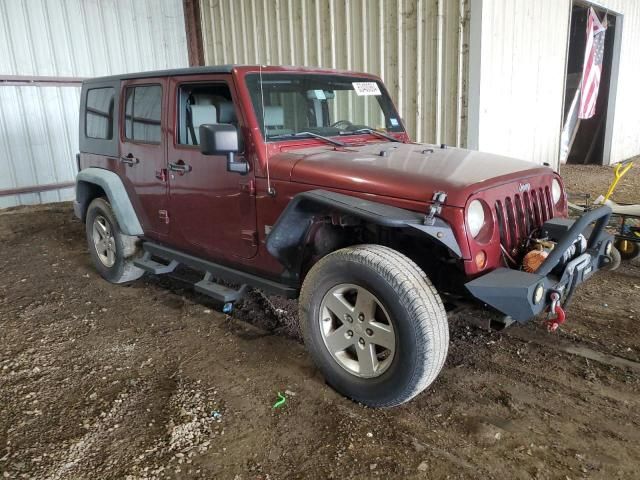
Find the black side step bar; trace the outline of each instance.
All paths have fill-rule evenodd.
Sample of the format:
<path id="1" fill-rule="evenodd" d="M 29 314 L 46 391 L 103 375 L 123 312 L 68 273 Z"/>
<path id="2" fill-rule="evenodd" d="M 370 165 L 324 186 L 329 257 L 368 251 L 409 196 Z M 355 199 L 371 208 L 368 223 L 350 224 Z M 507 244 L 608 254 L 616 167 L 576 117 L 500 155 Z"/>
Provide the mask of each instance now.
<path id="1" fill-rule="evenodd" d="M 136 266 L 154 274 L 170 273 L 180 264 L 182 264 L 205 273 L 204 279 L 194 285 L 196 291 L 210 296 L 224 303 L 237 301 L 245 294 L 249 286 L 263 290 L 269 293 L 283 296 L 287 298 L 297 298 L 299 288 L 218 264 L 151 242 L 144 242 L 142 246 L 144 253 L 143 258 L 133 261 Z M 241 285 L 240 289 L 236 290 L 217 283 L 213 279 L 222 280 L 227 282 Z M 162 264 L 151 259 L 152 256 L 166 261 L 168 264 Z"/>
<path id="2" fill-rule="evenodd" d="M 246 293 L 248 289 L 248 285 L 244 284 L 237 290 L 225 286 L 219 283 L 217 283 L 210 272 L 206 272 L 204 279 L 199 282 L 195 283 L 194 288 L 197 292 L 210 296 L 223 303 L 234 302 L 240 300 Z"/>
<path id="3" fill-rule="evenodd" d="M 145 251 L 144 255 L 141 259 L 137 259 L 133 261 L 134 265 L 150 273 L 158 275 L 173 272 L 178 265 L 178 261 L 172 260 L 167 264 L 163 264 L 155 261 L 151 259 L 151 254 Z"/>

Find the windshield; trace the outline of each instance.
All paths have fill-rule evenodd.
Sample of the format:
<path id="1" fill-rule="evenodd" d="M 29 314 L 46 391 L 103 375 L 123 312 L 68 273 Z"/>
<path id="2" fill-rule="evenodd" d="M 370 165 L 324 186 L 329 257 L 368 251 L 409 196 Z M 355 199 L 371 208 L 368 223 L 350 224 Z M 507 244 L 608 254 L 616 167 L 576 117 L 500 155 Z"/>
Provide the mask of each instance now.
<path id="1" fill-rule="evenodd" d="M 260 86 L 260 74 L 248 74 L 246 79 L 257 119 L 264 138 L 268 141 L 279 141 L 297 137 L 321 135 L 325 137 L 367 133 L 366 128 L 381 132 L 404 132 L 403 127 L 392 103 L 381 83 L 370 79 L 339 75 L 317 74 L 262 73 L 262 93 Z M 262 106 L 262 97 L 264 97 L 264 116 Z"/>

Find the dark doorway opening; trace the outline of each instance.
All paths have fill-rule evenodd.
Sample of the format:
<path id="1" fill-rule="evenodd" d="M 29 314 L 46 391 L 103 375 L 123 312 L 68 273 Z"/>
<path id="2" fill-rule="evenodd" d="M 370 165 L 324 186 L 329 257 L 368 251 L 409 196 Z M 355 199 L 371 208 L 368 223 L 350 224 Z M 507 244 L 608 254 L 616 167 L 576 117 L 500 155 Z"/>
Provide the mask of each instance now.
<path id="1" fill-rule="evenodd" d="M 609 103 L 617 17 L 600 8 L 593 6 L 594 10 L 602 22 L 607 22 L 607 29 L 605 35 L 604 51 L 600 84 L 595 110 L 595 115 L 591 118 L 577 121 L 575 129 L 568 134 L 568 146 L 567 163 L 576 164 L 603 164 L 605 157 L 605 141 L 607 122 L 607 112 Z M 565 97 L 563 118 L 566 125 L 569 121 L 569 114 L 582 78 L 587 35 L 588 6 L 575 3 L 572 9 L 567 63 Z"/>

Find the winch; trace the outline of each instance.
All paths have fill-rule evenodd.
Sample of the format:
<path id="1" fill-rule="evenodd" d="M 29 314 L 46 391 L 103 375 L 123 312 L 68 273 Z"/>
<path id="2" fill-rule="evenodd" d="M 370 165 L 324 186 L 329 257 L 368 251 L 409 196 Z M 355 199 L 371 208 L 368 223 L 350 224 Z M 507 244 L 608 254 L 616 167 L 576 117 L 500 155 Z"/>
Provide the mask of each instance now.
<path id="1" fill-rule="evenodd" d="M 549 254 L 556 247 L 556 242 L 548 238 L 531 238 L 528 245 L 529 251 L 524 255 L 522 263 L 523 270 L 530 273 L 535 273 L 542 264 Z M 568 247 L 563 254 L 557 266 L 554 270 L 562 270 L 567 263 L 573 258 L 585 252 L 587 247 L 587 240 L 581 233 L 577 238 L 575 242 Z"/>

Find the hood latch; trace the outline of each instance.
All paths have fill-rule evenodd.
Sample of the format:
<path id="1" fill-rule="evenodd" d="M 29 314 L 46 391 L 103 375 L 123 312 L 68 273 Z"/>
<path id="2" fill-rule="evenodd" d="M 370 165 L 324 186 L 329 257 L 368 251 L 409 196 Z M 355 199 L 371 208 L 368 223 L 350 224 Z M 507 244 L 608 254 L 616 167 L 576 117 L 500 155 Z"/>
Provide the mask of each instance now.
<path id="1" fill-rule="evenodd" d="M 425 225 L 429 225 L 431 226 L 435 224 L 435 216 L 440 214 L 442 210 L 442 205 L 446 200 L 447 196 L 446 192 L 442 191 L 438 191 L 433 194 L 432 201 L 428 214 L 425 216 L 424 223 Z"/>

